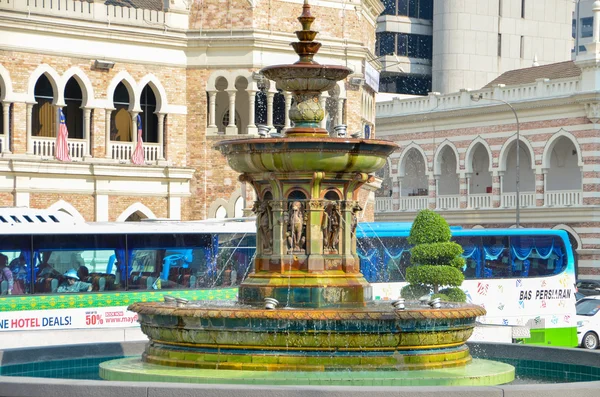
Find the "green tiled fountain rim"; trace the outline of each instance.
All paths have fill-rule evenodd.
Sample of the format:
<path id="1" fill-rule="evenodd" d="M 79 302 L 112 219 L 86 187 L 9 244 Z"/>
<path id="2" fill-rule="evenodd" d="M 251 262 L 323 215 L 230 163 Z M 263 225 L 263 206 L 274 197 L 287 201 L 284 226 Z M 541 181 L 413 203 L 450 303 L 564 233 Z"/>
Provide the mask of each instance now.
<path id="1" fill-rule="evenodd" d="M 73 359 L 28 363 L 0 366 L 0 376 L 18 376 L 52 378 L 85 379 L 99 379 L 97 372 L 100 363 L 111 360 L 120 359 L 130 359 L 139 362 L 139 356 L 128 357 L 115 356 L 109 357 L 77 358 Z M 575 364 L 555 363 L 533 360 L 494 358 L 495 361 L 511 365 L 515 368 L 516 376 L 530 377 L 535 376 L 558 382 L 573 382 L 596 381 L 600 380 L 600 366 L 596 367 Z M 361 385 L 393 385 L 391 379 L 385 379 L 386 373 L 388 377 L 390 372 L 386 371 L 377 376 L 375 371 L 370 381 Z M 318 384 L 324 379 L 319 379 L 316 373 L 307 373 L 303 380 L 294 384 Z M 234 381 L 229 381 L 226 383 L 247 383 L 242 377 Z M 274 385 L 279 384 L 290 384 L 280 380 L 266 383 Z M 349 381 L 340 383 L 350 385 L 360 384 L 362 383 Z M 272 372 L 266 374 L 270 379 L 274 378 Z M 331 376 L 326 384 L 331 384 Z M 216 379 L 212 383 L 219 383 Z M 159 379 L 153 378 L 153 382 Z"/>

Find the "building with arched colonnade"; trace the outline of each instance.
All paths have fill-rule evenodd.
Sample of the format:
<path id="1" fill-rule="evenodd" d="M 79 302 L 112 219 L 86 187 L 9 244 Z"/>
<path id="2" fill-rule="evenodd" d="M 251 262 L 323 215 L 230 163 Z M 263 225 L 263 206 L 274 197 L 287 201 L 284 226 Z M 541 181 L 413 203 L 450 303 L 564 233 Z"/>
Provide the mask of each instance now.
<path id="1" fill-rule="evenodd" d="M 428 96 L 382 102 L 376 104 L 378 137 L 395 141 L 402 147 L 392 155 L 387 170 L 382 171 L 383 185 L 390 186 L 387 192 L 377 192 L 375 218 L 379 220 L 412 221 L 417 211 L 426 208 L 437 210 L 451 223 L 465 227 L 515 227 L 517 210 L 517 145 L 519 150 L 518 185 L 520 226 L 556 228 L 566 230 L 577 253 L 577 266 L 580 277 L 600 278 L 600 224 L 597 220 L 600 210 L 600 176 L 597 165 L 600 160 L 600 103 L 597 96 L 600 90 L 600 34 L 599 30 L 586 50 L 576 60 L 506 72 L 479 90 L 465 90 L 444 95 L 432 93 Z M 595 18 L 600 17 L 599 8 Z M 515 110 L 517 118 L 509 106 Z"/>
<path id="2" fill-rule="evenodd" d="M 293 99 L 291 93 L 283 91 L 259 72 L 264 66 L 296 62 L 297 56 L 288 44 L 297 40 L 293 32 L 302 28 L 296 18 L 303 12 L 296 0 L 242 1 L 197 0 L 129 1 L 127 7 L 104 0 L 0 1 L 0 206 L 21 206 L 56 209 L 88 221 L 137 220 L 147 218 L 194 219 L 241 216 L 252 204 L 253 194 L 212 147 L 221 140 L 256 135 L 260 124 L 279 132 L 292 125 L 287 115 Z M 323 64 L 346 65 L 354 73 L 319 98 L 327 114 L 321 125 L 332 132 L 336 125 L 347 124 L 349 133 L 373 132 L 375 83 L 365 83 L 365 64 L 376 63 L 374 53 L 376 18 L 384 8 L 379 0 L 325 0 L 311 5 L 319 40 L 323 45 L 315 60 Z M 69 159 L 57 159 L 61 111 L 68 131 L 66 149 Z M 373 211 L 373 192 L 363 194 L 368 208 Z M 133 154 L 140 145 L 144 160 L 133 163 Z"/>

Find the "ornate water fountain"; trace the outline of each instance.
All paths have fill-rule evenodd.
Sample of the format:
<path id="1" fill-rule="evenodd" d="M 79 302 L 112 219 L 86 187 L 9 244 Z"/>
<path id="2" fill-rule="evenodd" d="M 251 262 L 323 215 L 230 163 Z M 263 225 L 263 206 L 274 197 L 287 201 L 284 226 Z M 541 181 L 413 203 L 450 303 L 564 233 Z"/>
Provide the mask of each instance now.
<path id="1" fill-rule="evenodd" d="M 142 358 L 144 366 L 156 365 L 214 371 L 212 375 L 186 374 L 200 380 L 215 377 L 231 380 L 242 376 L 275 382 L 278 378 L 260 371 L 291 372 L 291 384 L 309 371 L 326 374 L 330 382 L 334 372 L 355 380 L 365 371 L 372 374 L 384 370 L 400 384 L 406 370 L 462 368 L 472 360 L 465 342 L 471 334 L 477 317 L 486 313 L 479 306 L 453 304 L 431 305 L 417 302 L 397 303 L 372 301 L 371 287 L 359 271 L 355 233 L 358 212 L 362 210 L 357 200 L 359 191 L 384 164 L 397 145 L 388 141 L 329 137 L 327 131 L 318 127 L 324 115 L 318 96 L 347 77 L 351 70 L 342 66 L 319 65 L 313 59 L 321 44 L 314 41 L 317 32 L 310 29 L 313 20 L 307 0 L 299 20 L 303 29 L 296 32 L 299 41 L 291 44 L 300 58 L 295 64 L 266 67 L 261 72 L 284 90 L 292 92 L 295 100 L 289 114 L 295 126 L 285 131 L 285 136 L 222 141 L 215 146 L 226 157 L 230 167 L 241 174 L 240 180 L 252 185 L 258 198 L 253 208 L 257 216 L 257 252 L 254 272 L 240 285 L 238 304 L 194 302 L 134 303 L 129 309 L 138 313 L 142 330 L 150 341 Z M 462 378 L 478 378 L 477 384 L 496 384 L 512 380 L 513 370 L 504 368 L 483 375 L 463 374 Z M 140 379 L 141 374 L 128 365 L 101 365 L 101 376 L 107 379 L 128 379 L 123 373 L 135 373 L 131 378 Z"/>

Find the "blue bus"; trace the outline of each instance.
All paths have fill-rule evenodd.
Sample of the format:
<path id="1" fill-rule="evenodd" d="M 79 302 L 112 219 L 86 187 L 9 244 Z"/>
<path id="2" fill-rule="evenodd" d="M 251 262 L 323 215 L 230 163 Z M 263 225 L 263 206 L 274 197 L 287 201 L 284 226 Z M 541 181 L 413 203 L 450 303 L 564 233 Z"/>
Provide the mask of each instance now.
<path id="1" fill-rule="evenodd" d="M 573 347 L 577 345 L 575 313 L 575 267 L 572 249 L 566 232 L 561 230 L 539 229 L 465 229 L 451 226 L 452 239 L 463 247 L 466 264 L 463 270 L 465 278 L 462 287 L 467 296 L 467 301 L 484 307 L 488 315 L 478 320 L 484 324 L 522 327 L 529 330 L 530 337 L 524 340 L 528 343 Z M 410 264 L 410 246 L 407 242 L 411 223 L 375 222 L 359 224 L 357 231 L 357 251 L 361 264 L 361 271 L 372 286 L 375 299 L 398 299 L 401 289 L 406 283 L 404 277 L 406 269 Z"/>

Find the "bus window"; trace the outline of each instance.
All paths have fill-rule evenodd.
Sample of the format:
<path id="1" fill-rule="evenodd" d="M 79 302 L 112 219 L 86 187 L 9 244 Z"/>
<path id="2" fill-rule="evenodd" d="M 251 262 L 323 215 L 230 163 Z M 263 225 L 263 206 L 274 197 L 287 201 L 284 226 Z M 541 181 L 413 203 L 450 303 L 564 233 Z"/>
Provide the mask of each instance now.
<path id="1" fill-rule="evenodd" d="M 31 292 L 31 275 L 32 271 L 31 264 L 31 254 L 30 252 L 31 236 L 20 236 L 2 235 L 0 238 L 0 253 L 4 255 L 8 258 L 8 267 L 12 273 L 13 279 L 13 288 L 12 295 L 23 294 L 27 294 Z M 0 295 L 4 295 L 8 294 L 8 282 L 3 280 L 0 284 Z"/>
<path id="2" fill-rule="evenodd" d="M 128 235 L 129 260 L 130 266 L 128 274 L 128 289 L 175 289 L 214 288 L 237 285 L 242 281 L 250 271 L 253 262 L 255 250 L 255 236 L 245 236 L 241 234 L 158 234 L 150 235 Z"/>
<path id="3" fill-rule="evenodd" d="M 218 247 L 217 256 L 214 262 L 216 265 L 215 271 L 205 273 L 204 284 L 207 287 L 223 287 L 239 285 L 253 269 L 256 241 L 256 236 L 247 236 L 240 234 L 223 234 L 218 236 L 218 244 L 214 245 Z"/>
<path id="4" fill-rule="evenodd" d="M 57 234 L 53 235 L 33 235 L 34 289 L 34 293 L 54 293 L 63 280 L 66 272 L 73 268 L 81 281 L 92 283 L 92 291 L 98 291 L 125 290 L 125 283 L 115 266 L 110 267 L 112 272 L 107 272 L 111 258 L 114 262 L 115 251 L 124 251 L 124 239 L 117 235 L 91 235 L 86 234 L 74 235 L 66 235 Z"/>
<path id="5" fill-rule="evenodd" d="M 390 238 L 386 237 L 380 238 L 362 238 L 357 240 L 357 255 L 359 256 L 361 272 L 369 282 L 400 282 L 405 281 L 406 268 L 410 266 L 410 249 L 405 237 L 399 237 Z"/>
<path id="6" fill-rule="evenodd" d="M 462 246 L 463 250 L 463 254 L 462 255 L 465 260 L 465 265 L 463 269 L 462 268 L 465 279 L 471 279 L 482 278 L 484 273 L 483 264 L 483 250 L 481 244 L 481 237 L 453 237 L 452 240 Z"/>
<path id="7" fill-rule="evenodd" d="M 564 245 L 561 239 L 555 236 L 548 235 L 546 236 L 515 236 L 511 237 L 511 255 L 513 259 L 513 276 L 518 277 L 525 277 L 548 276 L 560 273 L 564 270 L 566 262 Z"/>
<path id="8" fill-rule="evenodd" d="M 483 271 L 480 277 L 487 278 L 504 278 L 511 277 L 512 273 L 509 240 L 507 236 L 482 236 Z"/>

